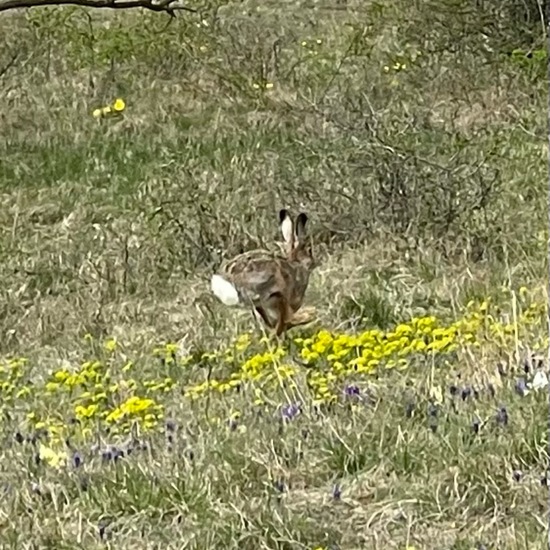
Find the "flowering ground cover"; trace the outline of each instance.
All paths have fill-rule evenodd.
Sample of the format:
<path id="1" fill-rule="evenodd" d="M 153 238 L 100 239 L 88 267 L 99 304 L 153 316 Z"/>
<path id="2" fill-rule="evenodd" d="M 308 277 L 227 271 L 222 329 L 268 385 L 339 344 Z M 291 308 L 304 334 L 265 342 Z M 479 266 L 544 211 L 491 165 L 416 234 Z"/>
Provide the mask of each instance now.
<path id="1" fill-rule="evenodd" d="M 152 544 L 170 544 L 175 532 L 183 544 L 220 546 L 231 539 L 234 548 L 266 544 L 270 547 L 345 548 L 371 539 L 370 528 L 383 538 L 395 531 L 393 547 L 427 547 L 433 517 L 450 527 L 446 537 L 456 545 L 464 532 L 464 547 L 487 547 L 495 536 L 529 526 L 519 537 L 536 542 L 546 498 L 546 448 L 547 380 L 540 353 L 548 344 L 543 328 L 546 306 L 539 294 L 522 289 L 518 295 L 516 317 L 487 301 L 466 304 L 458 318 L 416 317 L 387 330 L 371 329 L 356 333 L 306 330 L 279 343 L 257 331 L 247 332 L 207 353 L 166 342 L 135 358 L 126 352 L 124 343 L 111 338 L 100 341 L 84 334 L 83 357 L 46 372 L 33 360 L 6 357 L 0 364 L 3 421 L 4 509 L 13 512 L 4 518 L 4 535 L 16 545 L 26 521 L 38 522 L 40 541 L 81 539 L 82 544 L 136 544 L 142 535 Z M 412 517 L 419 526 L 405 537 L 399 526 L 407 523 Z M 498 532 L 486 521 L 493 516 L 499 517 Z M 338 519 L 317 529 L 324 516 Z"/>
<path id="2" fill-rule="evenodd" d="M 187 1 L 176 17 L 138 10 L 92 10 L 72 5 L 3 12 L 0 16 L 0 545 L 1 549 L 257 550 L 540 550 L 548 548 L 548 103 L 546 25 L 540 2 L 503 0 L 496 2 L 375 0 Z M 304 301 L 318 316 L 279 340 L 263 332 L 249 311 L 224 308 L 207 285 L 224 260 L 252 248 L 277 249 L 277 211 L 307 212 L 316 263 Z"/>

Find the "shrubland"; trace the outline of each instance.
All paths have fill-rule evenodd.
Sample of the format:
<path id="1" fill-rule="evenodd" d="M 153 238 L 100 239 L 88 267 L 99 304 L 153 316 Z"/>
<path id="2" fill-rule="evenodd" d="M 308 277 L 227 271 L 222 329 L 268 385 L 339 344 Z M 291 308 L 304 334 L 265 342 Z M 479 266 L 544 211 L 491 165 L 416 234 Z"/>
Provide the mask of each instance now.
<path id="1" fill-rule="evenodd" d="M 188 3 L 197 14 L 94 10 L 70 6 L 3 12 L 0 18 L 0 361 L 2 493 L 0 528 L 5 548 L 136 548 L 419 549 L 546 548 L 547 540 L 548 393 L 543 381 L 548 350 L 547 299 L 548 186 L 547 55 L 543 6 L 533 2 L 401 1 L 327 2 L 313 1 Z M 315 321 L 276 340 L 245 310 L 226 309 L 210 294 L 209 277 L 226 257 L 256 247 L 272 247 L 278 238 L 277 210 L 307 211 L 318 260 L 305 301 L 319 312 Z"/>

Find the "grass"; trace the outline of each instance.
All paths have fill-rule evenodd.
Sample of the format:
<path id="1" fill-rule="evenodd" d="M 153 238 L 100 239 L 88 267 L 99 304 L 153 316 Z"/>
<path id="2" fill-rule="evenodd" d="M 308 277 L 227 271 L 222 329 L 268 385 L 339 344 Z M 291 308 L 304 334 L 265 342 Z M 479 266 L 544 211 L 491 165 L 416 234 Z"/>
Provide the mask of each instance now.
<path id="1" fill-rule="evenodd" d="M 0 311 L 1 477 L 0 532 L 4 548 L 393 549 L 535 549 L 547 547 L 548 393 L 532 385 L 546 367 L 548 336 L 546 50 L 538 20 L 505 1 L 496 6 L 432 2 L 392 2 L 216 4 L 170 21 L 161 14 L 106 14 L 65 7 L 1 16 L 0 89 L 5 100 L 0 107 Z M 277 341 L 263 333 L 248 311 L 225 310 L 209 292 L 208 278 L 226 256 L 277 240 L 277 210 L 283 206 L 308 211 L 318 264 L 305 300 L 319 311 L 317 320 Z M 117 116 L 93 116 L 120 97 L 126 106 Z"/>

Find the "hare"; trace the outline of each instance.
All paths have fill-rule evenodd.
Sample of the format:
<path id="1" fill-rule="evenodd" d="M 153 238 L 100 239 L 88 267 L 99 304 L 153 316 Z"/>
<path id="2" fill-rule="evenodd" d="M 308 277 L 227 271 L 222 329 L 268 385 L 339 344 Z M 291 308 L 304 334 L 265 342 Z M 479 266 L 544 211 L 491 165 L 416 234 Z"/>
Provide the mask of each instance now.
<path id="1" fill-rule="evenodd" d="M 312 242 L 306 233 L 306 225 L 308 218 L 305 213 L 299 213 L 294 224 L 287 209 L 282 209 L 279 213 L 280 224 L 286 255 L 273 254 L 263 250 L 255 250 L 238 255 L 222 267 L 221 274 L 214 274 L 211 279 L 211 289 L 220 301 L 228 306 L 251 305 L 268 327 L 275 330 L 275 334 L 279 336 L 289 328 L 308 323 L 313 319 L 314 308 L 305 308 L 298 312 L 302 305 L 310 275 L 316 265 L 313 257 Z"/>

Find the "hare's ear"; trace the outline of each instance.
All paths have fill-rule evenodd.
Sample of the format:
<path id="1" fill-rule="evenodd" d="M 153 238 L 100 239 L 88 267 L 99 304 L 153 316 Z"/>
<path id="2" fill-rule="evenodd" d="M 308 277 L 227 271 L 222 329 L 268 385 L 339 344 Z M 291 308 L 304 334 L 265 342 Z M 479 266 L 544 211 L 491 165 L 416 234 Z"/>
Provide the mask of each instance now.
<path id="1" fill-rule="evenodd" d="M 290 214 L 287 209 L 283 209 L 279 211 L 279 215 L 281 230 L 285 243 L 288 247 L 292 248 L 294 241 L 294 225 L 291 218 Z"/>
<path id="2" fill-rule="evenodd" d="M 305 238 L 306 234 L 306 226 L 308 219 L 307 215 L 305 213 L 301 213 L 297 216 L 295 228 L 296 236 L 296 240 L 299 242 Z"/>

